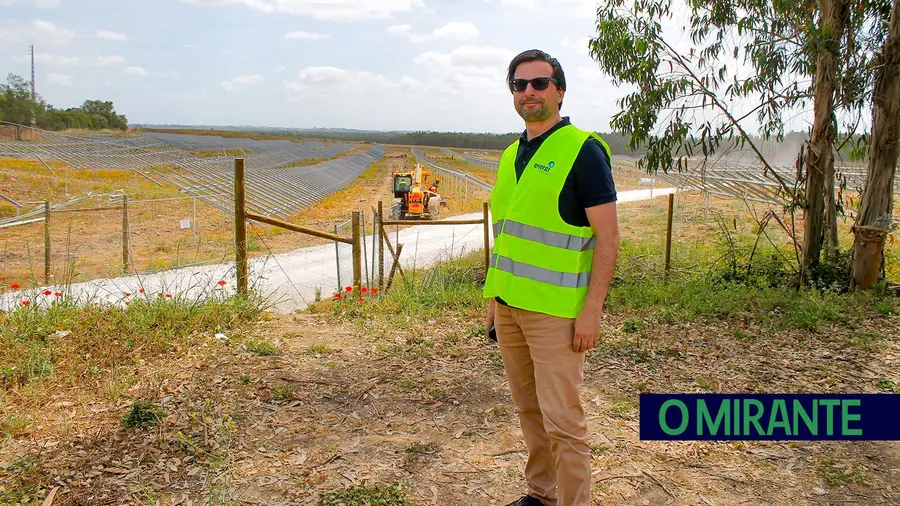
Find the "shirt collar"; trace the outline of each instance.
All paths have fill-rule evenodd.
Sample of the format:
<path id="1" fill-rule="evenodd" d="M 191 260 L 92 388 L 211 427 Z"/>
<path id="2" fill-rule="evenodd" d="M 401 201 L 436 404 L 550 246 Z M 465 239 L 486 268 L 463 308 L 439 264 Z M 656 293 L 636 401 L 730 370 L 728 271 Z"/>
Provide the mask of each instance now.
<path id="1" fill-rule="evenodd" d="M 571 124 L 570 117 L 565 116 L 556 124 L 547 131 L 535 138 L 529 141 L 527 138 L 527 130 L 524 130 L 520 136 L 520 143 L 541 143 L 554 132 L 559 129 L 563 127 Z"/>

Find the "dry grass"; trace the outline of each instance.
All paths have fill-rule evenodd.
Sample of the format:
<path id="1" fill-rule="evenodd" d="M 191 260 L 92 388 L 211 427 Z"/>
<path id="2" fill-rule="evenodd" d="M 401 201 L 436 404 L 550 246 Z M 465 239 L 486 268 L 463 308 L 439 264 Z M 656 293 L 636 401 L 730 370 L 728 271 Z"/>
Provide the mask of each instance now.
<path id="1" fill-rule="evenodd" d="M 140 272 L 156 271 L 192 264 L 218 262 L 233 257 L 233 220 L 220 210 L 201 202 L 196 205 L 196 223 L 192 200 L 140 203 L 141 199 L 183 197 L 175 187 L 159 188 L 132 171 L 98 171 L 96 180 L 93 171 L 77 171 L 71 170 L 68 190 L 72 194 L 113 191 L 124 187 L 132 199 L 129 206 L 133 266 Z M 114 210 L 89 213 L 53 214 L 51 224 L 51 282 L 66 279 L 74 282 L 119 275 L 122 271 L 121 212 Z M 394 155 L 406 151 L 401 148 L 389 148 L 386 157 L 376 163 L 354 183 L 287 220 L 331 232 L 336 224 L 344 234 L 348 234 L 351 211 L 360 210 L 367 213 L 367 223 L 378 199 L 391 206 L 390 173 L 406 161 Z M 43 283 L 43 223 L 35 223 L 1 231 L 0 246 L 5 253 L 0 268 L 0 288 L 16 283 L 24 285 Z M 63 181 L 50 173 L 37 162 L 13 160 L 11 169 L 0 172 L 0 179 L 16 184 L 17 192 L 13 197 L 25 200 L 65 200 Z M 300 247 L 322 244 L 322 240 L 269 227 L 254 225 L 249 228 L 251 257 L 290 251 Z M 180 219 L 190 219 L 195 229 L 180 229 Z M 102 201 L 93 201 L 83 207 L 108 206 Z M 461 212 L 450 207 L 448 215 Z M 97 227 L 98 222 L 108 226 Z M 55 168 L 59 176 L 62 169 Z"/>
<path id="2" fill-rule="evenodd" d="M 79 382 L 64 390 L 50 390 L 40 406 L 15 391 L 3 397 L 9 426 L 15 430 L 1 448 L 15 465 L 4 469 L 19 494 L 38 505 L 60 479 L 66 484 L 56 492 L 57 504 L 176 502 L 338 504 L 344 501 L 391 497 L 389 504 L 504 504 L 522 493 L 524 449 L 497 347 L 483 339 L 482 273 L 476 251 L 472 257 L 416 274 L 414 287 L 399 283 L 389 293 L 320 303 L 313 313 L 275 315 L 223 340 L 202 334 L 180 353 L 144 359 L 95 383 Z M 900 451 L 885 442 L 657 442 L 638 439 L 638 396 L 640 392 L 889 392 L 900 382 L 895 365 L 900 357 L 900 299 L 884 294 L 843 295 L 711 282 L 705 268 L 721 267 L 716 225 L 687 199 L 680 201 L 678 254 L 669 281 L 661 281 L 661 206 L 623 204 L 619 211 L 627 229 L 601 346 L 589 353 L 582 399 L 589 419 L 594 472 L 594 504 L 735 504 L 808 505 L 828 503 L 897 504 Z M 137 411 L 136 420 L 157 420 L 150 429 L 127 429 L 121 419 Z M 738 212 L 729 202 L 712 200 L 711 214 Z M 166 416 L 143 416 L 157 409 Z"/>

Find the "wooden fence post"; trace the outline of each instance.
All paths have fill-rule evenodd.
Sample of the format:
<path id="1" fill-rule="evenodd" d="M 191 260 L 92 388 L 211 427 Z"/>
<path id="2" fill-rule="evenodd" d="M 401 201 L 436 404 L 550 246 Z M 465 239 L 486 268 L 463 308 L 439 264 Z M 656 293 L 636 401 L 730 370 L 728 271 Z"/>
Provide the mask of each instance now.
<path id="1" fill-rule="evenodd" d="M 129 230 L 128 203 L 127 195 L 123 195 L 122 210 L 122 250 L 123 272 L 127 274 L 129 262 L 129 250 L 128 246 Z"/>
<path id="2" fill-rule="evenodd" d="M 343 288 L 341 281 L 340 260 L 339 242 L 335 241 L 336 266 L 337 270 L 337 292 L 340 293 Z M 338 233 L 338 226 L 334 224 L 334 234 L 337 235 Z"/>
<path id="3" fill-rule="evenodd" d="M 489 219 L 488 202 L 483 202 L 484 237 L 484 256 L 485 276 L 489 268 L 490 260 L 490 234 L 491 224 Z"/>
<path id="4" fill-rule="evenodd" d="M 374 231 L 378 236 L 379 240 L 378 253 L 378 287 L 379 291 L 382 291 L 384 287 L 384 241 L 385 239 L 383 233 L 383 204 L 380 199 L 377 204 L 377 210 L 378 218 L 376 230 Z"/>
<path id="5" fill-rule="evenodd" d="M 666 241 L 665 264 L 665 273 L 668 274 L 670 267 L 671 246 L 674 200 L 674 194 L 668 194 L 668 209 L 667 226 Z"/>
<path id="6" fill-rule="evenodd" d="M 235 189 L 234 187 L 235 200 L 234 215 L 236 259 L 237 288 L 238 294 L 245 295 L 248 290 L 248 270 L 247 247 L 246 224 L 246 205 L 245 182 L 245 159 L 241 158 L 236 158 L 234 163 L 235 177 Z"/>
<path id="7" fill-rule="evenodd" d="M 402 277 L 402 270 L 399 263 L 399 257 L 402 251 L 403 244 L 398 242 L 396 252 L 396 257 L 394 261 L 390 272 L 388 278 L 387 282 L 386 289 L 390 289 L 394 276 L 396 271 L 400 270 Z"/>
<path id="8" fill-rule="evenodd" d="M 50 269 L 51 264 L 50 257 L 51 251 L 50 228 L 50 208 L 49 201 L 44 201 L 44 219 L 45 223 L 44 238 L 45 245 L 44 266 L 44 284 L 49 285 Z"/>
<path id="9" fill-rule="evenodd" d="M 361 236 L 360 232 L 361 218 L 359 210 L 352 213 L 352 245 L 353 267 L 353 287 L 358 290 L 361 286 L 362 269 L 361 260 Z"/>

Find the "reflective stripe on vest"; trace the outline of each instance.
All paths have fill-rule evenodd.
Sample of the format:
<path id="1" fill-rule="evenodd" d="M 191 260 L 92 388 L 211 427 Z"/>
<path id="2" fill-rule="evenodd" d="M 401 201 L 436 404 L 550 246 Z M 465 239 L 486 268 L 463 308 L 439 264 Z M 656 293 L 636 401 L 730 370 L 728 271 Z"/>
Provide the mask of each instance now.
<path id="1" fill-rule="evenodd" d="M 565 288 L 583 288 L 589 285 L 591 274 L 590 272 L 575 273 L 555 271 L 512 260 L 513 259 L 495 254 L 492 257 L 491 265 L 499 270 L 507 272 L 513 275 Z"/>
<path id="2" fill-rule="evenodd" d="M 584 237 L 546 230 L 541 228 L 510 220 L 501 220 L 493 224 L 493 229 L 494 237 L 497 238 L 501 232 L 519 238 L 538 242 L 550 246 L 569 250 L 582 251 L 592 249 L 596 243 L 596 237 Z"/>

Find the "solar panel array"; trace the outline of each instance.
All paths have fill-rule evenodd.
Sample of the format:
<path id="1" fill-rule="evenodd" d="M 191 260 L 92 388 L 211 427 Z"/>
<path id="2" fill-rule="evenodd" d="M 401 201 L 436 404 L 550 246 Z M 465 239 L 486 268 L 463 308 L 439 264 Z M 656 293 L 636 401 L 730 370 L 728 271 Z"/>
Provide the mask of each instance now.
<path id="1" fill-rule="evenodd" d="M 224 154 L 229 151 L 245 158 L 248 210 L 259 214 L 286 217 L 347 186 L 384 154 L 384 147 L 375 145 L 365 151 L 346 155 L 354 146 L 350 144 L 326 144 L 318 141 L 262 140 L 168 133 L 145 133 L 122 135 L 87 134 L 74 135 L 40 131 L 35 139 L 22 141 L 0 138 L 0 156 L 61 162 L 73 168 L 98 169 L 126 169 L 135 171 L 160 185 L 162 181 L 176 185 L 182 191 L 228 212 L 233 212 L 233 203 L 230 196 L 233 188 L 234 156 Z M 223 152 L 209 157 L 197 156 L 189 151 Z M 313 159 L 325 159 L 319 163 L 298 167 L 290 166 Z"/>
<path id="2" fill-rule="evenodd" d="M 784 204 L 789 200 L 789 196 L 779 181 L 779 177 L 791 189 L 795 188 L 797 183 L 796 168 L 791 166 L 779 166 L 769 170 L 754 164 L 742 164 L 728 163 L 703 165 L 688 172 L 677 173 L 671 172 L 667 174 L 659 173 L 657 177 L 681 189 L 688 190 L 699 190 L 710 194 L 738 198 L 778 205 Z M 845 180 L 847 189 L 864 188 L 866 180 L 866 167 L 838 165 L 835 168 L 837 178 Z M 900 194 L 900 180 L 894 179 L 894 194 Z"/>
<path id="3" fill-rule="evenodd" d="M 430 159 L 422 152 L 416 148 L 412 147 L 411 150 L 413 154 L 418 160 L 422 160 L 436 170 L 451 174 L 462 179 L 467 180 L 472 183 L 487 190 L 491 190 L 493 186 L 467 173 L 454 169 L 443 167 L 438 165 Z"/>
<path id="4" fill-rule="evenodd" d="M 442 149 L 442 152 L 462 158 L 468 163 L 486 168 L 490 170 L 496 171 L 500 163 L 482 158 L 466 152 L 461 153 L 457 151 L 446 149 Z"/>

